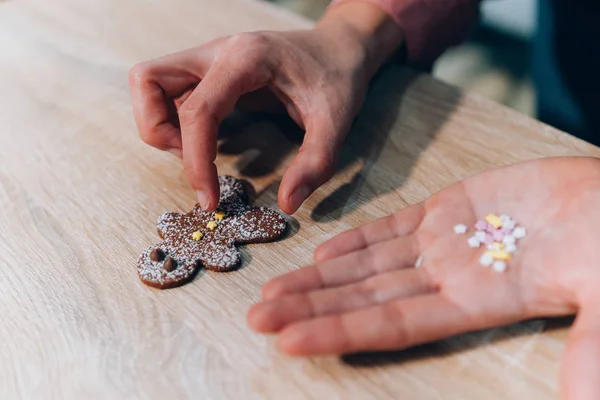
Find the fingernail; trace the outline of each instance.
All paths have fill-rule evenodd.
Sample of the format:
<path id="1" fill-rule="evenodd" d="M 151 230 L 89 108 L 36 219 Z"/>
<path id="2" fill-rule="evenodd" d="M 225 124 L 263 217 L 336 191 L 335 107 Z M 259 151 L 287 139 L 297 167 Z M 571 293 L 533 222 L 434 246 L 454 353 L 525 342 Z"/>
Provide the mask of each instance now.
<path id="1" fill-rule="evenodd" d="M 291 206 L 294 211 L 297 210 L 310 194 L 310 190 L 308 186 L 304 185 L 302 185 L 294 190 L 290 196 L 290 202 Z"/>
<path id="2" fill-rule="evenodd" d="M 210 200 L 209 196 L 204 193 L 203 191 L 198 190 L 196 193 L 198 201 L 198 202 L 203 210 L 207 210 L 209 206 Z"/>

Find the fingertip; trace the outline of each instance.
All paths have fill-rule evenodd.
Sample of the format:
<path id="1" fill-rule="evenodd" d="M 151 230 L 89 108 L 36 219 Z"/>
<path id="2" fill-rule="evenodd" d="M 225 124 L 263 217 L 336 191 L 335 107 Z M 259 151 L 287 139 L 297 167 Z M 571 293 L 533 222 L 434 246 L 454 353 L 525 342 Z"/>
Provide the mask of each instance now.
<path id="1" fill-rule="evenodd" d="M 196 191 L 197 196 L 198 198 L 198 202 L 204 211 L 209 212 L 215 211 L 218 206 L 219 192 L 211 194 L 209 194 L 203 191 Z"/>
<path id="2" fill-rule="evenodd" d="M 285 294 L 285 288 L 281 283 L 279 279 L 275 278 L 263 286 L 261 294 L 262 300 L 266 301 L 275 299 Z"/>
<path id="3" fill-rule="evenodd" d="M 304 202 L 312 193 L 312 191 L 308 185 L 302 185 L 295 187 L 291 190 L 286 187 L 282 185 L 278 194 L 279 204 L 282 211 L 288 215 L 291 215 L 298 211 Z"/>
<path id="4" fill-rule="evenodd" d="M 283 353 L 290 356 L 300 356 L 307 355 L 307 338 L 308 338 L 303 329 L 296 325 L 285 328 L 278 337 L 277 344 L 278 349 Z"/>
<path id="5" fill-rule="evenodd" d="M 197 201 L 203 211 L 208 212 L 215 211 L 218 206 L 218 202 L 219 194 L 214 194 L 210 194 L 203 190 L 196 190 Z"/>
<path id="6" fill-rule="evenodd" d="M 280 208 L 285 214 L 290 215 L 294 214 L 297 211 L 298 207 L 293 207 L 290 201 L 290 197 L 291 193 L 294 189 L 294 187 L 289 187 L 288 180 L 285 175 L 284 177 L 278 191 L 278 201 Z"/>
<path id="7" fill-rule="evenodd" d="M 344 232 L 334 237 L 329 239 L 316 248 L 314 253 L 314 257 L 315 263 L 321 263 L 341 256 L 347 254 L 348 250 L 348 245 L 352 243 L 351 238 L 347 236 L 348 232 Z M 351 252 L 352 248 L 349 249 Z"/>
<path id="8" fill-rule="evenodd" d="M 280 205 L 283 211 L 289 214 L 295 213 L 315 190 L 330 179 L 333 174 L 334 169 L 335 159 L 330 153 L 319 148 L 305 143 L 303 147 L 286 172 L 283 178 L 279 193 Z"/>
<path id="9" fill-rule="evenodd" d="M 301 185 L 293 190 L 288 199 L 289 208 L 295 212 L 298 210 L 307 198 L 308 198 L 312 191 L 308 185 Z"/>
<path id="10" fill-rule="evenodd" d="M 252 307 L 249 311 L 247 317 L 247 323 L 252 330 L 258 333 L 274 333 L 281 327 L 277 325 L 277 321 L 275 317 L 274 319 L 276 304 L 266 302 L 262 302 Z"/>
<path id="11" fill-rule="evenodd" d="M 201 190 L 196 190 L 197 201 L 200 206 L 204 211 L 208 211 L 210 203 L 210 197 L 208 194 Z"/>
<path id="12" fill-rule="evenodd" d="M 315 250 L 313 258 L 315 263 L 320 263 L 325 261 L 332 257 L 329 256 L 329 250 L 325 243 L 321 245 Z"/>
<path id="13" fill-rule="evenodd" d="M 297 210 L 298 209 L 293 209 L 290 205 L 287 199 L 288 198 L 282 198 L 281 196 L 277 196 L 279 197 L 278 203 L 281 210 L 284 214 L 289 215 L 293 215 Z"/>
<path id="14" fill-rule="evenodd" d="M 258 304 L 251 307 L 247 314 L 247 323 L 250 329 L 258 333 L 262 333 L 263 331 L 261 328 L 263 324 L 263 315 L 261 311 L 261 303 Z"/>
<path id="15" fill-rule="evenodd" d="M 208 165 L 201 165 L 190 162 L 184 158 L 184 165 L 187 178 L 195 192 L 198 203 L 204 211 L 213 211 L 218 207 L 220 191 L 216 166 L 212 163 Z"/>

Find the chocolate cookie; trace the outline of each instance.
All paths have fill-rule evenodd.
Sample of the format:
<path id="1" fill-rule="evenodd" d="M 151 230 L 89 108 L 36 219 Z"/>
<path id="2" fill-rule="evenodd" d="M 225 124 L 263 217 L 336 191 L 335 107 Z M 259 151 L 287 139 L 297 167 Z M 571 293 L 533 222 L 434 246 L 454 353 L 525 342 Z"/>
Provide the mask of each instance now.
<path id="1" fill-rule="evenodd" d="M 191 280 L 199 268 L 203 267 L 210 271 L 224 272 L 234 270 L 240 265 L 241 257 L 236 245 L 271 242 L 282 237 L 287 227 L 286 220 L 278 213 L 268 208 L 249 206 L 248 198 L 241 181 L 230 176 L 220 176 L 219 180 L 220 188 L 220 202 L 216 212 L 204 212 L 198 205 L 188 214 L 165 213 L 158 220 L 157 226 L 158 232 L 163 242 L 144 251 L 138 261 L 138 274 L 144 283 L 155 288 L 164 289 L 179 286 Z"/>

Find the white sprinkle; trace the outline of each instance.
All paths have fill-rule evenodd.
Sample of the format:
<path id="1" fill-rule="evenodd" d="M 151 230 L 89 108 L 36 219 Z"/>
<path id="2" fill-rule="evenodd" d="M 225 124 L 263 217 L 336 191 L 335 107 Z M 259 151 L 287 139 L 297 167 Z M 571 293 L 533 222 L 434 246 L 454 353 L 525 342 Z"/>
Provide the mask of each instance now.
<path id="1" fill-rule="evenodd" d="M 469 238 L 467 242 L 471 248 L 479 248 L 481 244 L 481 241 L 475 236 L 473 236 Z"/>
<path id="2" fill-rule="evenodd" d="M 516 227 L 512 233 L 512 234 L 516 239 L 520 239 L 525 237 L 527 233 L 526 232 L 525 228 L 521 227 Z"/>
<path id="3" fill-rule="evenodd" d="M 480 242 L 484 242 L 486 237 L 486 232 L 482 231 L 477 231 L 479 232 L 476 232 L 474 237 Z"/>
<path id="4" fill-rule="evenodd" d="M 421 266 L 423 259 L 423 255 L 420 255 L 415 264 L 415 268 L 419 268 Z"/>
<path id="5" fill-rule="evenodd" d="M 467 226 L 463 224 L 459 224 L 455 226 L 454 225 L 454 229 L 455 233 L 460 234 L 465 234 L 467 231 Z"/>
<path id="6" fill-rule="evenodd" d="M 506 263 L 503 261 L 495 261 L 493 264 L 493 270 L 497 272 L 504 272 L 506 269 Z"/>
<path id="7" fill-rule="evenodd" d="M 500 244 L 498 243 L 493 243 L 487 246 L 487 248 L 488 250 L 493 251 L 500 251 L 501 249 Z"/>
<path id="8" fill-rule="evenodd" d="M 516 252 L 517 248 L 518 247 L 514 244 L 508 244 L 505 246 L 505 250 L 506 252 L 511 254 Z"/>
<path id="9" fill-rule="evenodd" d="M 503 228 L 505 228 L 509 230 L 511 230 L 515 228 L 515 224 L 516 224 L 514 220 L 510 219 L 506 221 L 503 221 Z"/>
<path id="10" fill-rule="evenodd" d="M 509 221 L 512 219 L 508 216 L 503 214 L 503 215 L 500 216 L 500 219 L 504 222 Z"/>
<path id="11" fill-rule="evenodd" d="M 486 253 L 480 257 L 480 264 L 486 267 L 488 267 L 492 265 L 494 261 L 493 255 Z"/>
<path id="12" fill-rule="evenodd" d="M 509 235 L 506 236 L 505 235 L 502 241 L 505 245 L 515 244 L 516 240 L 517 239 L 513 236 Z"/>

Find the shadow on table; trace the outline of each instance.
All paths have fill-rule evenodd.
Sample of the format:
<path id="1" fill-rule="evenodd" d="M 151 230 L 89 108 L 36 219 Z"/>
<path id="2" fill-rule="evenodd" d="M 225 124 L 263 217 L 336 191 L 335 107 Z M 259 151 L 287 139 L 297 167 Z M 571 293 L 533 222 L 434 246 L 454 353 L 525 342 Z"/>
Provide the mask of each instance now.
<path id="1" fill-rule="evenodd" d="M 303 138 L 303 131 L 292 119 L 285 115 L 254 113 L 244 113 L 238 111 L 231 115 L 221 124 L 219 137 L 220 143 L 218 150 L 221 155 L 240 155 L 236 162 L 236 168 L 244 177 L 253 178 L 258 178 L 266 176 L 276 171 L 286 159 L 289 154 L 295 151 L 301 143 Z"/>
<path id="2" fill-rule="evenodd" d="M 422 345 L 399 351 L 377 352 L 361 353 L 345 355 L 341 357 L 342 362 L 348 366 L 360 368 L 384 366 L 394 364 L 402 364 L 432 358 L 442 357 L 466 351 L 518 337 L 532 335 L 542 332 L 549 332 L 568 327 L 573 323 L 574 317 L 566 317 L 554 319 L 533 320 L 499 328 L 460 335 L 444 341 Z M 524 350 L 530 349 L 527 346 Z"/>
<path id="3" fill-rule="evenodd" d="M 357 161 L 362 160 L 362 168 L 345 184 L 341 186 L 318 204 L 312 212 L 312 219 L 317 222 L 325 219 L 337 219 L 356 210 L 373 199 L 399 188 L 404 184 L 417 160 L 427 148 L 455 108 L 461 98 L 460 92 L 453 89 L 444 91 L 444 99 L 429 98 L 423 92 L 415 91 L 408 100 L 404 94 L 420 79 L 418 75 L 391 65 L 379 75 L 374 82 L 364 106 L 346 140 L 338 170 L 342 171 Z M 390 135 L 395 123 L 397 128 L 392 138 Z M 439 103 L 439 108 L 431 107 Z"/>
<path id="4" fill-rule="evenodd" d="M 376 197 L 398 188 L 403 185 L 417 159 L 426 148 L 453 111 L 461 98 L 460 92 L 452 89 L 443 91 L 443 99 L 428 98 L 426 93 L 420 92 L 412 96 L 408 105 L 405 93 L 419 79 L 418 75 L 392 65 L 387 67 L 374 79 L 364 106 L 347 137 L 341 154 L 337 172 L 341 172 L 358 162 L 362 162 L 362 167 L 351 179 L 320 202 L 312 212 L 311 217 L 316 223 L 325 219 L 339 219 L 346 213 L 350 213 Z M 280 116 L 250 115 L 239 113 L 226 121 L 221 130 L 221 143 L 218 150 L 222 154 L 244 154 L 237 163 L 240 173 L 251 178 L 268 175 L 281 166 L 291 152 L 295 152 L 302 139 L 303 132 L 290 118 Z M 388 151 L 386 157 L 392 155 L 393 169 L 382 179 L 377 179 L 376 185 L 368 185 L 367 178 L 380 158 L 385 147 Z M 390 140 L 390 133 L 399 115 L 403 115 L 399 123 L 404 129 Z M 261 121 L 265 122 L 264 129 L 256 128 Z M 267 129 L 267 121 L 272 127 L 274 123 L 277 129 Z M 386 167 L 391 166 L 388 158 Z M 369 190 L 362 190 L 366 185 Z"/>

